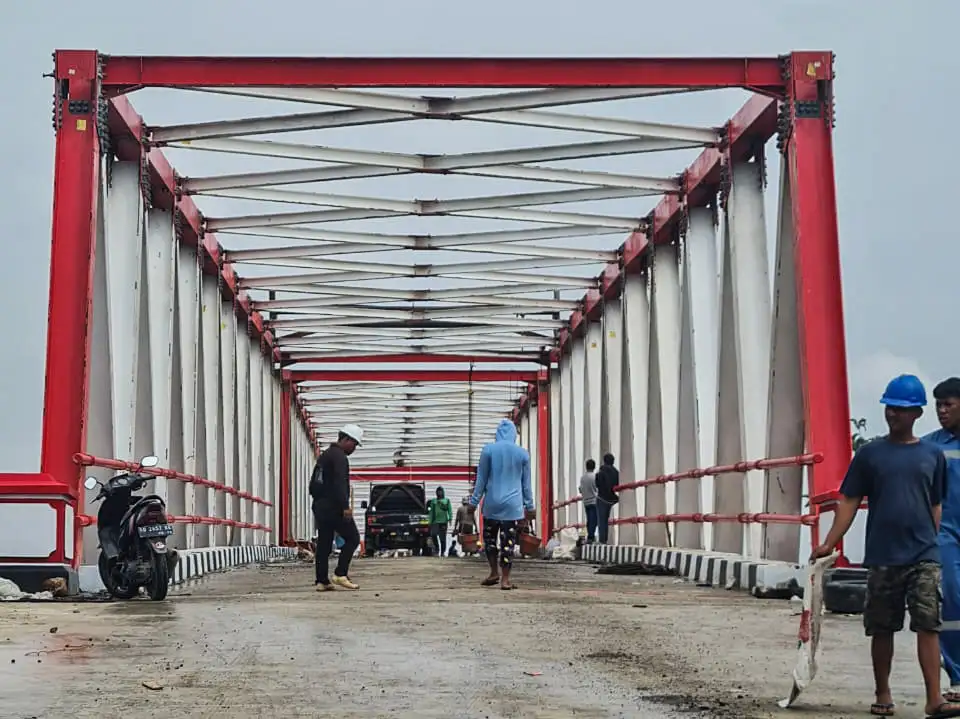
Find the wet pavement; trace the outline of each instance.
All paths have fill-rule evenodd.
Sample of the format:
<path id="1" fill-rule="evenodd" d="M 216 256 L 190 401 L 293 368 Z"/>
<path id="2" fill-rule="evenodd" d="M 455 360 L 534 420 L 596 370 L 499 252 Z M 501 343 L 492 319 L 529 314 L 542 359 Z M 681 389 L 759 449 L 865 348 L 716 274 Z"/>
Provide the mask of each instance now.
<path id="1" fill-rule="evenodd" d="M 267 564 L 210 576 L 173 590 L 166 602 L 12 603 L 0 604 L 0 717 L 220 717 L 226 712 L 247 717 L 564 718 L 764 717 L 782 713 L 774 705 L 786 692 L 795 655 L 796 605 L 686 584 L 672 578 L 598 576 L 588 566 L 520 562 L 514 593 L 478 587 L 485 566 L 478 560 L 407 558 L 356 561 L 352 577 L 363 586 L 359 592 L 314 593 L 310 564 Z M 870 687 L 865 646 L 855 618 L 830 618 L 825 629 L 822 674 L 791 714 L 831 718 L 862 715 Z M 908 717 L 918 686 L 898 697 Z"/>

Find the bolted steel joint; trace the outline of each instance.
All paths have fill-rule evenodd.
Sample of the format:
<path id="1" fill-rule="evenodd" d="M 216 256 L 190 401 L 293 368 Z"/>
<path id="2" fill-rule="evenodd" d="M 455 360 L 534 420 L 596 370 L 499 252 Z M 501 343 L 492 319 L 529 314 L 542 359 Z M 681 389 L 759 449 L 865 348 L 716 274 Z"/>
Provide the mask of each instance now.
<path id="1" fill-rule="evenodd" d="M 778 111 L 776 127 L 776 134 L 777 136 L 776 145 L 781 154 L 785 154 L 787 144 L 792 133 L 792 117 L 789 103 L 781 101 L 778 105 Z"/>
<path id="2" fill-rule="evenodd" d="M 720 169 L 719 204 L 722 209 L 727 210 L 728 202 L 732 184 L 732 171 L 729 164 L 729 158 L 725 156 L 721 162 Z"/>

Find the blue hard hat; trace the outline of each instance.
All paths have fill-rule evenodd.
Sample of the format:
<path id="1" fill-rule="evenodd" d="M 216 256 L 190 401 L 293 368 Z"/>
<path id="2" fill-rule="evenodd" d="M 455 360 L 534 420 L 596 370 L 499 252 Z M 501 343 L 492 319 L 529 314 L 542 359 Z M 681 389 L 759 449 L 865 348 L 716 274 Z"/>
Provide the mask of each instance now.
<path id="1" fill-rule="evenodd" d="M 896 377 L 889 382 L 880 401 L 882 404 L 895 407 L 924 407 L 927 403 L 926 392 L 923 384 L 916 375 L 904 374 Z"/>

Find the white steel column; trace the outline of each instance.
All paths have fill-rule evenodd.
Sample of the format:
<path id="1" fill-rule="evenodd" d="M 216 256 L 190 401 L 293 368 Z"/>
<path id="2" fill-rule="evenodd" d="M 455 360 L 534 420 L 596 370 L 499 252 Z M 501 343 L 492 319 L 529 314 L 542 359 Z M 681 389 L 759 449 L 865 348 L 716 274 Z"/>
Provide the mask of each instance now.
<path id="1" fill-rule="evenodd" d="M 585 338 L 575 338 L 572 343 L 571 356 L 571 383 L 573 399 L 571 405 L 571 418 L 572 430 L 571 437 L 572 467 L 570 477 L 570 496 L 576 496 L 578 492 L 578 480 L 584 469 L 585 458 L 582 441 L 586 421 L 585 412 L 585 396 L 583 379 L 586 367 L 586 343 Z M 571 521 L 581 523 L 586 520 L 581 501 L 571 505 Z"/>
<path id="2" fill-rule="evenodd" d="M 601 390 L 602 416 L 600 424 L 600 434 L 599 455 L 611 453 L 619 460 L 623 459 L 616 456 L 620 451 L 621 421 L 621 397 L 623 393 L 623 370 L 621 358 L 623 345 L 622 334 L 623 315 L 621 298 L 605 301 L 603 313 L 602 328 L 603 333 L 602 346 L 602 386 Z M 620 525 L 612 525 L 610 529 L 610 539 L 615 543 L 620 543 Z M 621 503 L 612 509 L 611 517 L 629 516 L 620 512 Z"/>
<path id="3" fill-rule="evenodd" d="M 177 466 L 182 461 L 183 439 L 182 425 L 177 442 L 178 456 L 173 464 L 171 460 L 171 436 L 174 357 L 173 353 L 175 285 L 175 263 L 178 255 L 172 213 L 154 209 L 147 213 L 145 264 L 147 339 L 148 350 L 139 360 L 149 368 L 148 380 L 150 401 L 152 434 L 149 453 L 157 456 L 161 467 Z M 185 515 L 185 488 L 183 482 L 158 478 L 154 480 L 153 491 L 165 500 L 170 514 L 180 516 Z M 175 524 L 174 544 L 186 546 L 187 527 Z M 179 364 L 181 360 L 179 356 L 175 360 Z"/>
<path id="4" fill-rule="evenodd" d="M 575 481 L 571 478 L 574 473 L 574 463 L 575 459 L 572 446 L 573 430 L 572 416 L 573 406 L 573 392 L 572 355 L 562 355 L 560 359 L 561 393 L 561 415 L 560 444 L 558 452 L 562 459 L 562 469 L 559 481 L 560 491 L 557 497 L 557 501 L 566 501 L 576 493 L 571 494 L 571 488 L 575 486 Z M 560 509 L 560 525 L 573 524 L 575 515 L 569 504 Z"/>
<path id="5" fill-rule="evenodd" d="M 237 478 L 237 376 L 236 358 L 237 332 L 237 325 L 232 303 L 224 301 L 221 306 L 221 331 L 220 335 L 221 351 L 221 393 L 223 428 L 222 434 L 224 477 L 224 485 L 239 489 Z M 220 515 L 229 520 L 239 521 L 239 499 L 234 495 L 224 495 L 224 514 Z M 226 527 L 224 541 L 228 545 L 240 545 L 240 534 L 234 527 Z"/>
<path id="6" fill-rule="evenodd" d="M 226 478 L 223 456 L 224 442 L 222 428 L 225 424 L 221 421 L 223 409 L 221 399 L 222 386 L 221 377 L 221 305 L 218 284 L 213 277 L 204 277 L 201 286 L 201 339 L 200 344 L 202 378 L 200 384 L 203 395 L 203 413 L 202 430 L 205 453 L 205 477 L 219 484 L 225 484 Z M 199 497 L 206 496 L 206 503 L 200 502 L 198 509 L 202 516 L 225 517 L 226 495 L 208 487 L 205 493 L 201 490 Z M 211 524 L 206 531 L 206 547 L 224 543 L 225 528 Z"/>
<path id="7" fill-rule="evenodd" d="M 677 472 L 711 465 L 714 457 L 715 409 L 717 361 L 717 324 L 719 317 L 716 302 L 719 285 L 717 273 L 717 246 L 714 211 L 709 208 L 694 208 L 689 211 L 687 232 L 683 245 L 682 305 L 677 454 Z M 710 513 L 713 509 L 713 477 L 681 480 L 677 486 L 677 513 Z M 677 529 L 677 546 L 692 548 L 711 548 L 712 523 L 700 524 L 687 524 Z"/>
<path id="8" fill-rule="evenodd" d="M 601 426 L 603 419 L 603 330 L 600 322 L 590 322 L 587 327 L 584 340 L 585 347 L 584 398 L 585 409 L 584 413 L 583 460 L 594 459 L 599 469 L 604 449 L 601 440 Z"/>
<path id="9" fill-rule="evenodd" d="M 650 310 L 646 274 L 627 276 L 624 283 L 622 306 L 623 375 L 621 400 L 620 469 L 622 482 L 640 481 L 646 477 L 647 459 L 646 449 L 648 424 L 648 376 L 650 345 Z M 619 516 L 642 516 L 646 513 L 645 490 L 626 490 L 620 494 Z M 646 526 L 642 524 L 628 524 L 621 527 L 619 538 L 622 544 L 647 544 Z"/>
<path id="10" fill-rule="evenodd" d="M 97 229 L 94 267 L 89 379 L 89 399 L 87 419 L 86 450 L 95 456 L 116 457 L 118 453 L 114 446 L 114 407 L 115 399 L 112 392 L 112 366 L 110 360 L 110 325 L 108 319 L 108 287 L 105 255 L 105 217 L 108 212 L 106 187 L 103 179 L 106 174 L 101 166 L 99 194 L 99 206 L 101 211 L 97 213 Z M 95 565 L 99 555 L 96 526 L 89 526 L 83 530 L 81 563 L 90 566 Z M 85 491 L 85 503 L 77 510 L 94 517 L 99 505 L 92 504 L 94 494 Z M 87 467 L 84 473 L 103 481 L 109 477 L 109 470 Z"/>
<path id="11" fill-rule="evenodd" d="M 178 246 L 176 262 L 176 297 L 177 319 L 174 328 L 179 354 L 175 359 L 175 377 L 180 386 L 179 398 L 174 397 L 174 403 L 178 402 L 182 412 L 175 414 L 172 432 L 174 446 L 180 444 L 174 466 L 181 466 L 186 474 L 210 477 L 206 472 L 200 473 L 198 459 L 201 449 L 198 438 L 201 421 L 200 390 L 200 290 L 201 280 L 197 254 L 191 247 Z M 184 500 L 183 513 L 188 516 L 207 516 L 206 501 L 202 512 L 198 511 L 198 496 L 202 495 L 205 501 L 207 489 L 191 483 L 184 485 Z M 192 524 L 187 526 L 185 547 L 207 546 L 206 529 L 203 524 Z"/>
<path id="12" fill-rule="evenodd" d="M 144 239 L 144 213 L 140 187 L 140 165 L 135 162 L 118 162 L 113 165 L 104 207 L 106 292 L 108 324 L 109 365 L 111 372 L 111 394 L 113 398 L 113 446 L 116 459 L 135 461 L 135 439 L 137 432 L 137 389 L 142 289 L 141 276 Z M 164 492 L 162 479 L 154 487 L 159 495 Z"/>
<path id="13" fill-rule="evenodd" d="M 651 292 L 651 333 L 649 375 L 649 420 L 647 440 L 647 463 L 646 472 L 648 477 L 672 473 L 676 471 L 677 399 L 679 395 L 680 309 L 679 259 L 676 245 L 661 245 L 654 248 L 653 258 Z M 667 483 L 646 487 L 646 500 L 647 514 L 673 514 L 676 510 L 677 483 Z M 675 546 L 673 528 L 668 524 L 652 523 L 647 528 L 647 544 L 658 546 Z"/>
<path id="14" fill-rule="evenodd" d="M 251 463 L 250 446 L 250 343 L 247 329 L 238 322 L 236 338 L 236 401 L 238 473 L 238 489 L 242 492 L 251 492 L 250 480 Z M 238 497 L 239 513 L 239 520 L 244 523 L 251 522 L 250 502 Z M 252 543 L 250 529 L 240 529 L 240 544 L 247 545 Z"/>
<path id="15" fill-rule="evenodd" d="M 528 449 L 530 457 L 531 488 L 535 507 L 539 506 L 539 473 L 540 469 L 538 448 L 539 434 L 538 416 L 536 404 L 528 404 L 527 425 L 527 429 Z"/>
<path id="16" fill-rule="evenodd" d="M 255 497 L 263 498 L 263 442 L 264 436 L 262 424 L 263 414 L 262 355 L 255 344 L 250 348 L 249 359 L 249 440 L 250 444 L 249 459 L 248 491 Z M 245 500 L 244 504 L 249 507 L 249 521 L 256 524 L 262 524 L 262 504 Z M 249 533 L 252 545 L 261 543 L 262 531 L 256 530 Z"/>
<path id="17" fill-rule="evenodd" d="M 799 418 L 804 417 L 803 389 L 799 336 L 795 258 L 795 243 L 790 175 L 785 161 L 781 167 L 775 275 L 772 317 L 768 428 L 766 457 L 782 457 L 802 455 L 805 448 L 805 426 Z M 804 514 L 805 472 L 801 465 L 767 470 L 765 484 L 765 513 Z M 764 526 L 763 558 L 796 563 L 800 550 L 800 528 L 796 526 L 769 524 Z"/>
<path id="18" fill-rule="evenodd" d="M 734 164 L 727 211 L 722 266 L 719 391 L 717 417 L 718 426 L 717 461 L 723 463 L 763 457 L 766 449 L 770 347 L 770 299 L 761 170 L 755 161 Z M 716 478 L 717 513 L 723 514 L 756 513 L 764 510 L 764 480 L 762 470 Z M 745 554 L 759 559 L 762 549 L 762 531 L 759 525 L 718 524 L 715 536 L 718 550 Z"/>
<path id="19" fill-rule="evenodd" d="M 561 501 L 563 497 L 562 486 L 562 473 L 564 465 L 563 459 L 562 428 L 561 372 L 559 366 L 550 368 L 550 437 L 551 445 L 550 449 L 551 471 L 551 482 L 553 502 Z M 558 510 L 554 516 L 553 528 L 559 527 L 565 523 L 561 519 L 565 514 L 562 510 Z"/>

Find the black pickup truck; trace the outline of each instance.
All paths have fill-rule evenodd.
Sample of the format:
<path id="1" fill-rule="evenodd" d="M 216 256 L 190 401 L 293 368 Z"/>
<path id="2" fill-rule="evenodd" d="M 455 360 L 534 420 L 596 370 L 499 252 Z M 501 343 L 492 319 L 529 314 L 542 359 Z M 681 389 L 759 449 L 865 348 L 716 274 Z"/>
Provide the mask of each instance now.
<path id="1" fill-rule="evenodd" d="M 421 483 L 399 482 L 383 484 L 373 484 L 370 489 L 370 498 L 365 508 L 365 556 L 370 557 L 383 550 L 402 549 L 411 549 L 414 555 L 429 555 L 431 551 L 430 529 L 426 505 L 425 486 Z"/>

